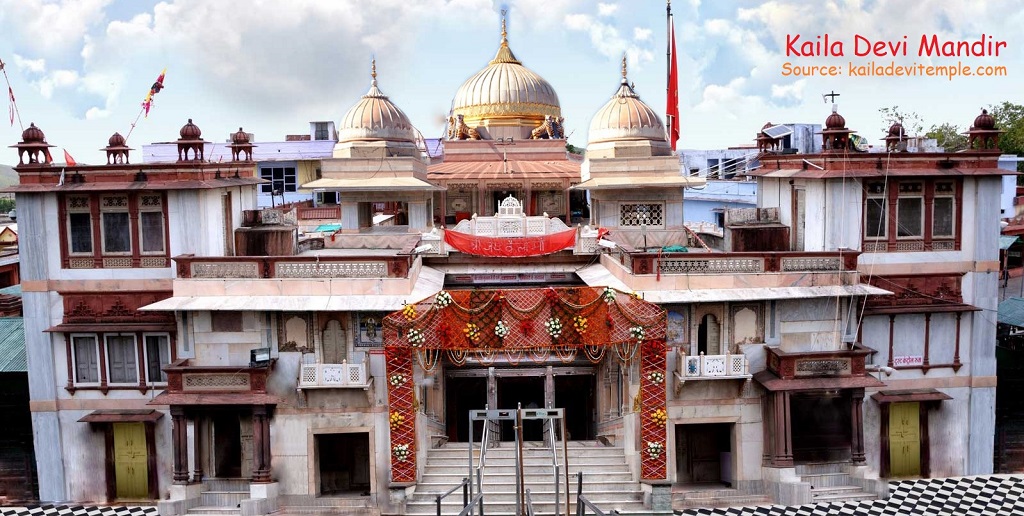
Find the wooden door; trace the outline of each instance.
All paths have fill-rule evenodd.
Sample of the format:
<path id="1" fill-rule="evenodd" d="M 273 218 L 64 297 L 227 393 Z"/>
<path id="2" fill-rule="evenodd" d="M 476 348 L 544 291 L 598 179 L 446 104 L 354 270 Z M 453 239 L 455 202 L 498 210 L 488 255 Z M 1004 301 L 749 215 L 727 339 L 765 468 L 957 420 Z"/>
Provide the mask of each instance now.
<path id="1" fill-rule="evenodd" d="M 921 474 L 920 407 L 918 402 L 908 402 L 906 403 L 891 403 L 889 411 L 889 439 L 890 461 L 890 476 L 895 477 L 917 477 Z"/>
<path id="2" fill-rule="evenodd" d="M 239 416 L 241 452 L 241 478 L 250 478 L 253 473 L 253 423 L 252 416 L 248 414 L 243 414 Z"/>
<path id="3" fill-rule="evenodd" d="M 117 499 L 144 499 L 149 497 L 148 482 L 148 458 L 144 423 L 113 423 L 114 451 L 115 491 Z"/>
<path id="4" fill-rule="evenodd" d="M 340 364 L 347 359 L 347 344 L 342 327 L 340 322 L 336 320 L 330 320 L 327 324 L 322 333 L 322 344 L 323 350 L 322 357 L 322 363 L 331 364 Z"/>

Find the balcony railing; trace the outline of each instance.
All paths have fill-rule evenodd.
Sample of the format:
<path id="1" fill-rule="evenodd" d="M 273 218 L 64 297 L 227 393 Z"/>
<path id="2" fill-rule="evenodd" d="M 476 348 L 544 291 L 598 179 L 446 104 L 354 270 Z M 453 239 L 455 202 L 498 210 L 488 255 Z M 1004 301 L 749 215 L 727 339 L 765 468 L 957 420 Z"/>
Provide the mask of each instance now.
<path id="1" fill-rule="evenodd" d="M 357 388 L 368 389 L 370 385 L 370 379 L 368 375 L 365 363 L 351 364 L 344 362 L 340 364 L 305 364 L 301 366 L 298 389 L 323 388 Z"/>
<path id="2" fill-rule="evenodd" d="M 177 277 L 186 279 L 191 278 L 214 279 L 253 279 L 270 278 L 285 279 L 334 278 L 407 278 L 414 258 L 410 255 L 382 256 L 296 256 L 254 257 L 250 256 L 224 257 L 197 257 L 193 255 L 181 255 L 174 258 L 177 265 Z"/>
<path id="3" fill-rule="evenodd" d="M 619 259 L 634 274 L 715 274 L 801 272 L 848 272 L 857 270 L 858 251 L 810 252 L 737 252 L 691 253 L 664 253 L 636 251 L 620 249 Z"/>
<path id="4" fill-rule="evenodd" d="M 267 366 L 256 367 L 238 366 L 199 366 L 191 365 L 189 359 L 181 359 L 162 368 L 167 374 L 167 392 L 174 393 L 226 393 L 239 392 L 266 393 L 267 378 L 272 369 L 274 360 Z"/>
<path id="5" fill-rule="evenodd" d="M 742 379 L 750 380 L 752 376 L 749 371 L 749 363 L 745 354 L 706 355 L 702 353 L 698 355 L 688 355 L 680 352 L 677 356 L 677 365 L 675 373 L 676 381 L 675 390 L 677 395 L 683 384 L 689 380 Z"/>

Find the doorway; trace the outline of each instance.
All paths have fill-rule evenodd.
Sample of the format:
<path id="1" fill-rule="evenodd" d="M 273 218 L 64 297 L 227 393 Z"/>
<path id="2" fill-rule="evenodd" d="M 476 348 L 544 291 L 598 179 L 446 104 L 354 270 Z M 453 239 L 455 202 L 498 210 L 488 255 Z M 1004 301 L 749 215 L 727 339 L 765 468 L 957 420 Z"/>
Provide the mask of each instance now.
<path id="1" fill-rule="evenodd" d="M 595 399 L 596 379 L 594 374 L 554 376 L 555 386 L 555 407 L 565 409 L 564 415 L 566 424 L 566 440 L 595 440 Z"/>
<path id="2" fill-rule="evenodd" d="M 449 441 L 454 442 L 467 442 L 469 438 L 469 410 L 483 410 L 487 403 L 487 378 L 480 376 L 471 377 L 463 376 L 449 376 L 446 380 L 446 424 Z M 480 438 L 483 426 L 481 422 L 476 422 L 473 434 L 476 439 Z"/>
<path id="3" fill-rule="evenodd" d="M 828 391 L 809 393 L 791 393 L 791 417 L 793 460 L 798 463 L 850 461 L 851 455 L 852 435 L 851 412 L 851 398 L 845 391 Z"/>
<path id="4" fill-rule="evenodd" d="M 698 354 L 713 355 L 719 355 L 721 348 L 720 344 L 721 338 L 720 325 L 715 315 L 711 314 L 705 314 L 698 327 Z"/>
<path id="5" fill-rule="evenodd" d="M 319 472 L 319 491 L 321 495 L 333 495 L 358 494 L 367 497 L 370 493 L 369 433 L 353 433 L 321 434 L 315 436 L 315 443 Z"/>
<path id="6" fill-rule="evenodd" d="M 115 491 L 117 500 L 145 499 L 150 497 L 149 486 L 148 457 L 145 424 L 141 422 L 112 423 Z"/>
<path id="7" fill-rule="evenodd" d="M 497 381 L 498 409 L 531 408 L 544 408 L 544 376 L 525 376 L 523 377 L 498 377 Z M 543 422 L 539 420 L 528 420 L 523 422 L 523 441 L 539 441 L 543 439 Z M 514 421 L 502 421 L 500 425 L 502 441 L 515 441 Z"/>
<path id="8" fill-rule="evenodd" d="M 731 447 L 733 424 L 725 424 L 698 424 L 676 425 L 675 431 L 676 445 L 676 478 L 678 484 L 719 484 L 732 485 L 732 458 Z"/>
<path id="9" fill-rule="evenodd" d="M 243 478 L 242 457 L 241 421 L 238 414 L 234 412 L 225 413 L 215 413 L 211 415 L 212 430 L 214 478 Z"/>
<path id="10" fill-rule="evenodd" d="M 889 445 L 890 477 L 921 477 L 921 457 L 920 406 L 920 402 L 901 402 L 891 404 L 889 408 Z"/>

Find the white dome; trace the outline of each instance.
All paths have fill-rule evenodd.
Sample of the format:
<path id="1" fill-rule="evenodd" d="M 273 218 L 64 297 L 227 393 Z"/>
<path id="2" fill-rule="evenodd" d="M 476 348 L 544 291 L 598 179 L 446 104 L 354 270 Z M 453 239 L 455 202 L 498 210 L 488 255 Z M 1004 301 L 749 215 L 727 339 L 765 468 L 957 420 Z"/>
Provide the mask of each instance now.
<path id="1" fill-rule="evenodd" d="M 638 140 L 666 141 L 665 127 L 656 112 L 642 101 L 629 84 L 626 75 L 625 60 L 621 71 L 623 75 L 619 89 L 612 97 L 593 117 L 590 126 L 588 137 L 588 143 L 594 143 L 611 141 Z"/>
<path id="2" fill-rule="evenodd" d="M 377 88 L 375 65 L 372 74 L 373 79 L 369 91 L 342 117 L 338 134 L 339 142 L 377 140 L 400 141 L 414 142 L 416 138 L 416 131 L 408 117 Z"/>
<path id="3" fill-rule="evenodd" d="M 465 81 L 458 90 L 453 101 L 453 115 L 461 114 L 470 119 L 479 120 L 489 118 L 512 117 L 531 117 L 560 116 L 560 106 L 556 92 L 550 84 L 536 73 L 524 66 L 514 55 L 508 45 L 506 34 L 503 28 L 501 45 L 494 59 L 490 61 L 489 65 Z"/>

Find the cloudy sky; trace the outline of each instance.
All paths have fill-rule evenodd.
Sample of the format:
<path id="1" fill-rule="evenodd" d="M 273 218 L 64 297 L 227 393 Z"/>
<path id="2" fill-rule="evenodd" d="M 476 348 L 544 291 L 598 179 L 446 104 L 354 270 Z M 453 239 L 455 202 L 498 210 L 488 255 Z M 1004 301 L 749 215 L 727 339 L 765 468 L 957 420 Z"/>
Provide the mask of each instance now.
<path id="1" fill-rule="evenodd" d="M 665 111 L 665 2 L 661 0 L 219 0 L 0 0 L 0 50 L 25 126 L 34 121 L 58 149 L 65 148 L 80 162 L 104 162 L 100 149 L 115 130 L 127 134 L 150 84 L 167 67 L 166 89 L 157 96 L 150 117 L 140 120 L 128 144 L 173 140 L 188 117 L 195 119 L 207 140 L 222 141 L 240 125 L 263 141 L 282 140 L 286 134 L 307 133 L 309 120 L 338 120 L 368 87 L 370 57 L 376 55 L 380 86 L 409 116 L 425 137 L 439 137 L 457 87 L 491 60 L 499 43 L 500 9 L 509 8 L 509 40 L 518 58 L 552 84 L 558 92 L 571 143 L 585 145 L 590 117 L 617 88 L 621 55 L 629 55 L 631 80 L 643 99 L 659 112 Z M 835 90 L 848 126 L 875 140 L 884 124 L 877 109 L 894 105 L 921 114 L 925 127 L 946 121 L 966 126 L 982 107 L 1007 100 L 1022 104 L 1024 0 L 775 0 L 771 1 L 677 0 L 673 2 L 680 74 L 681 148 L 716 148 L 748 143 L 764 122 L 822 122 L 829 111 L 820 94 Z M 872 58 L 853 56 L 855 34 L 874 42 L 908 39 L 908 56 L 895 58 L 898 65 L 1005 65 L 1008 76 L 963 78 L 848 77 L 846 66 L 867 64 Z M 935 34 L 942 40 L 977 40 L 983 34 L 1008 43 L 998 57 L 917 57 L 920 36 Z M 794 34 L 811 41 L 823 34 L 845 43 L 846 57 L 786 57 L 786 40 Z M 782 66 L 787 61 L 797 65 L 836 65 L 843 69 L 842 77 L 783 77 Z M 5 146 L 18 142 L 21 129 L 0 122 L 0 163 L 16 164 L 16 153 Z M 874 61 L 888 65 L 892 57 L 877 57 Z"/>

